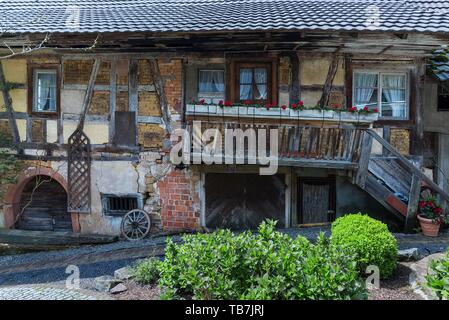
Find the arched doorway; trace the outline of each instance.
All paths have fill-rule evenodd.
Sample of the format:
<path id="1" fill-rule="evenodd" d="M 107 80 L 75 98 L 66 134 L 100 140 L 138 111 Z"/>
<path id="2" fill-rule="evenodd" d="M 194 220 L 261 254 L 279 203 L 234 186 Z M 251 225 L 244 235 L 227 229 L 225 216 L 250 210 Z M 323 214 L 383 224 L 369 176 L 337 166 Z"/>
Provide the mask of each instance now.
<path id="1" fill-rule="evenodd" d="M 26 187 L 34 180 L 34 184 L 37 176 L 41 176 L 50 181 L 60 186 L 67 195 L 67 183 L 62 175 L 50 168 L 46 167 L 29 167 L 20 173 L 15 184 L 9 187 L 4 200 L 4 222 L 6 228 L 18 228 L 18 221 L 21 215 L 22 199 L 22 194 Z M 71 231 L 78 233 L 80 232 L 79 213 L 67 213 L 67 214 L 71 219 Z M 66 207 L 64 209 L 66 213 L 68 203 L 65 203 Z M 62 190 L 58 189 L 58 191 L 60 195 Z M 56 188 L 54 184 L 52 188 Z"/>
<path id="2" fill-rule="evenodd" d="M 37 175 L 30 179 L 24 187 L 20 199 L 20 208 L 19 215 L 16 219 L 16 223 L 15 228 L 25 230 L 48 231 L 72 231 L 71 215 L 67 211 L 67 194 L 64 188 L 56 181 L 50 177 L 41 175 Z"/>

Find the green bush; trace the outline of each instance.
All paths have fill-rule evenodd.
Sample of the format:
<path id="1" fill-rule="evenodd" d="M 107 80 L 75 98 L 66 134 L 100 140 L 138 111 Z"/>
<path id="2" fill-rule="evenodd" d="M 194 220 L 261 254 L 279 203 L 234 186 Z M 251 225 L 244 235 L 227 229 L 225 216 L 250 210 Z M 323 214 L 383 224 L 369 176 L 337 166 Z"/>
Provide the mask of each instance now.
<path id="1" fill-rule="evenodd" d="M 429 274 L 426 276 L 427 284 L 433 291 L 439 299 L 449 300 L 449 248 L 447 252 L 443 259 L 433 260 L 431 261 L 430 266 Z"/>
<path id="2" fill-rule="evenodd" d="M 381 278 L 387 278 L 391 276 L 396 267 L 397 257 L 397 242 L 395 238 L 389 231 L 386 225 L 379 221 L 359 213 L 346 215 L 337 219 L 332 225 L 331 243 L 335 245 L 342 245 L 351 247 L 356 251 L 357 255 L 358 266 L 361 274 L 365 274 L 367 266 L 372 265 L 378 266 Z"/>
<path id="3" fill-rule="evenodd" d="M 160 269 L 161 261 L 158 259 L 153 257 L 151 258 L 145 259 L 137 263 L 135 267 L 133 268 L 132 273 L 136 281 L 143 284 L 153 284 L 159 280 L 160 274 Z"/>
<path id="4" fill-rule="evenodd" d="M 190 297 L 194 299 L 349 299 L 366 298 L 366 291 L 359 277 L 354 251 L 331 245 L 321 234 L 316 244 L 312 244 L 302 237 L 294 239 L 285 234 L 275 231 L 275 222 L 271 221 L 260 224 L 257 235 L 247 231 L 236 235 L 228 230 L 222 230 L 209 234 L 184 235 L 182 244 L 176 244 L 169 240 L 166 248 L 165 259 L 161 265 L 161 277 L 159 283 L 165 298 Z"/>

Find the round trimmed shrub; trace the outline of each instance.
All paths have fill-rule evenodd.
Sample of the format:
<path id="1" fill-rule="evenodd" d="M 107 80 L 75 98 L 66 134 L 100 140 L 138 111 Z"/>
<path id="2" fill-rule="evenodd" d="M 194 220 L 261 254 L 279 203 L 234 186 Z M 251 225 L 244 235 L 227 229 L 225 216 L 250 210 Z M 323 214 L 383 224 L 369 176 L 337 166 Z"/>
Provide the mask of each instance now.
<path id="1" fill-rule="evenodd" d="M 366 215 L 359 213 L 357 214 L 349 214 L 339 218 L 332 224 L 332 230 L 331 243 L 335 245 L 346 246 L 352 247 L 355 251 L 357 255 L 357 261 L 358 267 L 362 275 L 365 274 L 367 266 L 372 265 L 379 267 L 380 275 L 381 278 L 387 278 L 391 276 L 396 266 L 397 258 L 397 242 L 395 238 L 389 231 L 385 224 Z"/>

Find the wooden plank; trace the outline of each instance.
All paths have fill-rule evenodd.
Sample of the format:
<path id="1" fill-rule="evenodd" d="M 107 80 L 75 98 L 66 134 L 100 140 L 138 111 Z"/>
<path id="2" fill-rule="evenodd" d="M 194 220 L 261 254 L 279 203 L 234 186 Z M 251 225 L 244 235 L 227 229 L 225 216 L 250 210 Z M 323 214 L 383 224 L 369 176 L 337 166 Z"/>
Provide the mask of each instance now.
<path id="1" fill-rule="evenodd" d="M 369 161 L 371 156 L 372 142 L 373 138 L 369 135 L 368 134 L 364 134 L 363 136 L 361 150 L 361 154 L 359 160 L 358 168 L 356 176 L 356 184 L 360 186 L 363 190 L 365 188 L 366 178 L 368 173 L 368 169 Z"/>
<path id="2" fill-rule="evenodd" d="M 340 61 L 340 57 L 337 52 L 332 56 L 332 60 L 329 66 L 328 72 L 323 90 L 322 95 L 318 103 L 318 105 L 322 108 L 326 106 L 327 106 L 329 98 L 329 94 L 332 88 L 333 82 L 337 72 L 339 63 Z"/>
<path id="3" fill-rule="evenodd" d="M 112 143 L 114 139 L 115 133 L 115 114 L 116 110 L 117 86 L 117 59 L 112 59 L 111 62 L 110 74 L 109 97 L 110 120 L 109 121 L 109 143 Z"/>
<path id="4" fill-rule="evenodd" d="M 404 228 L 404 232 L 408 233 L 412 232 L 412 231 L 416 224 L 416 218 L 418 207 L 420 195 L 421 187 L 421 180 L 418 175 L 413 175 L 412 180 L 410 191 L 409 201 L 407 209 L 407 214 Z"/>
<path id="5" fill-rule="evenodd" d="M 91 73 L 87 89 L 86 88 L 86 93 L 84 98 L 82 107 L 82 111 L 78 125 L 78 128 L 82 130 L 84 126 L 85 119 L 92 101 L 94 86 L 97 76 L 101 63 L 101 59 L 95 59 L 95 60 Z"/>
<path id="6" fill-rule="evenodd" d="M 15 146 L 19 148 L 20 141 L 20 137 L 14 113 L 11 96 L 10 98 L 8 85 L 6 81 L 2 63 L 0 62 L 0 90 L 1 90 L 5 107 L 8 118 L 12 136 L 12 141 Z"/>
<path id="7" fill-rule="evenodd" d="M 164 86 L 164 82 L 162 78 L 157 60 L 154 58 L 150 58 L 149 60 L 151 73 L 153 78 L 155 88 L 159 99 L 159 103 L 161 108 L 162 117 L 164 121 L 167 133 L 169 134 L 172 132 L 170 115 L 167 97 L 166 96 Z"/>

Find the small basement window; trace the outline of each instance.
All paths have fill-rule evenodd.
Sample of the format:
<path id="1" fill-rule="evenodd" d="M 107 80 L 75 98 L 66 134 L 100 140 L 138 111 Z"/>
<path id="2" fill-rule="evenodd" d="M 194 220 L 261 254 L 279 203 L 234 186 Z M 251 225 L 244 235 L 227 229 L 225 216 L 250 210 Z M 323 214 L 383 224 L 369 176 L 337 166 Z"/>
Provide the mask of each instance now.
<path id="1" fill-rule="evenodd" d="M 447 85 L 439 84 L 438 87 L 438 111 L 449 111 L 449 82 Z"/>
<path id="2" fill-rule="evenodd" d="M 103 213 L 106 215 L 123 215 L 132 210 L 137 209 L 142 209 L 143 205 L 143 201 L 141 195 L 137 194 L 126 195 L 122 195 L 102 194 Z"/>

